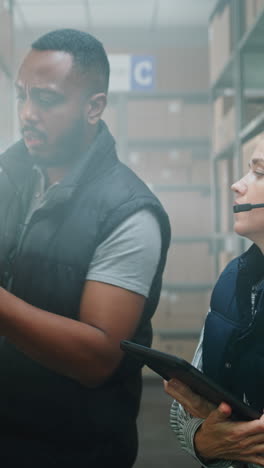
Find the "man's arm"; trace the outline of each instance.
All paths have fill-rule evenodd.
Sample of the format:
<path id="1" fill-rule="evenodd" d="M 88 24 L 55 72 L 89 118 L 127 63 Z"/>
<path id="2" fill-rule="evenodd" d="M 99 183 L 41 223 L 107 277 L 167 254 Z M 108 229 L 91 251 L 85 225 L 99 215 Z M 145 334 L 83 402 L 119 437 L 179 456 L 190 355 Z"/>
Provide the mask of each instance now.
<path id="1" fill-rule="evenodd" d="M 5 336 L 23 352 L 46 367 L 73 378 L 88 386 L 95 386 L 103 382 L 117 367 L 122 357 L 122 353 L 119 348 L 120 339 L 129 338 L 133 335 L 141 315 L 144 306 L 145 298 L 132 292 L 107 284 L 87 281 L 83 293 L 80 311 L 80 321 L 74 320 L 45 311 L 30 305 L 0 287 L 0 324 L 1 334 Z"/>
<path id="2" fill-rule="evenodd" d="M 113 241 L 108 241 L 108 249 L 103 248 L 103 255 L 97 252 L 97 260 L 101 257 L 101 262 L 97 261 L 94 277 L 99 278 L 101 269 L 106 277 L 110 277 L 112 283 L 88 279 L 85 283 L 80 306 L 79 320 L 74 320 L 39 309 L 29 304 L 0 288 L 0 326 L 1 334 L 5 336 L 28 356 L 45 366 L 89 386 L 96 386 L 100 384 L 112 374 L 117 367 L 123 355 L 119 345 L 121 339 L 128 339 L 133 336 L 141 316 L 149 289 L 159 261 L 161 240 L 158 223 L 154 217 L 150 218 L 144 215 L 144 223 L 138 223 L 137 215 L 132 225 L 128 224 L 129 229 L 121 225 L 112 235 Z M 137 284 L 135 280 L 139 278 L 146 262 L 151 265 L 145 272 L 145 284 L 141 285 L 141 279 Z M 125 271 L 128 278 L 132 276 L 135 287 L 126 280 Z M 112 262 L 115 257 L 115 269 Z M 151 237 L 154 242 L 148 242 Z M 133 262 L 136 257 L 138 262 Z M 124 287 L 120 287 L 121 282 Z M 128 284 L 128 289 L 124 288 Z"/>

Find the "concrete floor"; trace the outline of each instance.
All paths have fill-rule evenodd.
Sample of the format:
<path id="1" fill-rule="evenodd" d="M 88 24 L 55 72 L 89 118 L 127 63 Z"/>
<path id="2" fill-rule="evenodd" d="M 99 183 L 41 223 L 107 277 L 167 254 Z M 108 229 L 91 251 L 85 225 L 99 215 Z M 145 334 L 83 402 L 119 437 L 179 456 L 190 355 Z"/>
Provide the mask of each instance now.
<path id="1" fill-rule="evenodd" d="M 199 468 L 200 466 L 193 458 L 181 449 L 176 438 L 169 425 L 169 411 L 172 400 L 164 391 L 162 379 L 156 378 L 144 378 L 144 384 L 141 408 L 138 420 L 139 440 L 139 451 L 137 460 L 133 468 Z"/>

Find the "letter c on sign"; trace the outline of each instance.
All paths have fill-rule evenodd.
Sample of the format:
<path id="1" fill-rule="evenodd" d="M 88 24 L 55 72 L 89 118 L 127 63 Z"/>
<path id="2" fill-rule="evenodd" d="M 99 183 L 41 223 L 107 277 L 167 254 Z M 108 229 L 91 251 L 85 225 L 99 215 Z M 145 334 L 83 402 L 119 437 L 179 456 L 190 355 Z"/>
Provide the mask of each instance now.
<path id="1" fill-rule="evenodd" d="M 135 65 L 134 72 L 134 78 L 136 83 L 141 86 L 146 87 L 151 85 L 152 81 L 152 63 L 148 61 L 141 61 L 143 62 L 139 62 Z"/>

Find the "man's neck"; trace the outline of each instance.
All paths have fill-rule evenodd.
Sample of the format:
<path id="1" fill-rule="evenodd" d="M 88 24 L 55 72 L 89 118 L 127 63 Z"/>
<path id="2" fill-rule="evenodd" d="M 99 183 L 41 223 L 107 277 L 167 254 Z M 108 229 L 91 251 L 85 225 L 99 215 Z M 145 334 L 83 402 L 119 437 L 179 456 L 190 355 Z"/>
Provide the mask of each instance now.
<path id="1" fill-rule="evenodd" d="M 72 170 L 74 163 L 70 163 L 72 164 L 65 165 L 62 167 L 50 167 L 46 168 L 46 187 L 48 187 L 53 184 L 57 182 L 60 182 L 66 175 L 68 173 Z"/>
<path id="2" fill-rule="evenodd" d="M 78 153 L 79 157 L 77 155 L 74 160 L 70 160 L 62 166 L 57 166 L 59 167 L 54 166 L 46 167 L 47 187 L 57 182 L 60 182 L 75 166 L 77 162 L 81 156 L 89 147 L 95 138 L 97 133 L 98 126 L 96 125 L 92 127 L 89 133 L 89 138 L 87 138 L 83 145 L 78 149 Z"/>

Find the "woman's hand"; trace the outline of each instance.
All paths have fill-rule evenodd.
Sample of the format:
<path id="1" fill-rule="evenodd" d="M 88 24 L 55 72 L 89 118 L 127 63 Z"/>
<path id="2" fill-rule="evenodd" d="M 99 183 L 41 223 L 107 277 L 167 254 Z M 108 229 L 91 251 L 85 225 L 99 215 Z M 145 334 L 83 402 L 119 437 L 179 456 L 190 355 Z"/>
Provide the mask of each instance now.
<path id="1" fill-rule="evenodd" d="M 217 408 L 205 399 L 192 391 L 190 388 L 176 379 L 172 379 L 168 382 L 164 382 L 164 387 L 166 392 L 175 399 L 191 414 L 195 417 L 204 419 L 204 421 L 196 432 L 194 439 L 194 444 L 197 455 L 201 458 L 206 460 L 219 459 L 242 461 L 246 463 L 253 463 L 258 465 L 264 467 L 264 415 L 259 419 L 247 422 L 234 421 L 230 419 L 232 412 L 232 408 L 227 404 L 223 402 Z"/>
<path id="2" fill-rule="evenodd" d="M 258 465 L 264 467 L 264 415 L 259 419 L 248 422 L 238 422 L 230 420 L 231 410 L 230 406 L 225 403 L 221 403 L 217 409 L 211 412 L 197 431 L 194 439 L 194 443 L 197 454 L 206 459 L 220 459 L 237 460 L 249 463 L 253 463 Z"/>
<path id="3" fill-rule="evenodd" d="M 216 405 L 214 405 L 204 398 L 191 390 L 188 386 L 184 384 L 180 381 L 176 379 L 172 379 L 168 382 L 164 381 L 164 388 L 167 393 L 175 399 L 193 416 L 199 418 L 205 418 L 209 415 L 212 410 L 216 408 Z"/>

